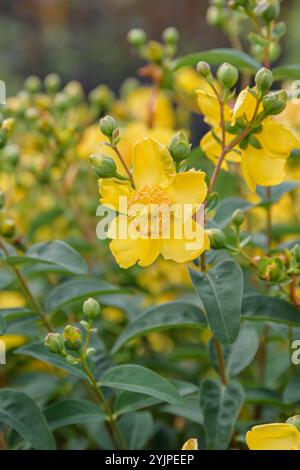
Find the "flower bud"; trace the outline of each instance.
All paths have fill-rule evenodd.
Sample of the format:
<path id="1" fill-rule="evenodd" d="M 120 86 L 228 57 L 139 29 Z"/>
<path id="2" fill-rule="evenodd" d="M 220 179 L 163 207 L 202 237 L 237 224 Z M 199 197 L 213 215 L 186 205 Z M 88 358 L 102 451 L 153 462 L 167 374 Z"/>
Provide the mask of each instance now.
<path id="1" fill-rule="evenodd" d="M 15 119 L 13 118 L 7 118 L 2 122 L 2 126 L 1 130 L 5 131 L 6 132 L 8 137 L 10 137 L 13 131 L 13 130 L 15 123 Z"/>
<path id="2" fill-rule="evenodd" d="M 132 29 L 128 32 L 127 39 L 130 45 L 131 45 L 138 48 L 144 45 L 147 39 L 146 33 L 142 29 L 134 28 L 136 29 Z"/>
<path id="3" fill-rule="evenodd" d="M 287 424 L 291 424 L 295 426 L 298 430 L 299 432 L 300 430 L 300 415 L 296 415 L 294 416 L 293 416 L 287 419 L 286 422 Z"/>
<path id="4" fill-rule="evenodd" d="M 6 146 L 3 152 L 4 152 L 5 160 L 12 166 L 14 166 L 18 163 L 20 155 L 19 147 L 18 146 L 14 144 L 11 144 Z"/>
<path id="5" fill-rule="evenodd" d="M 93 170 L 98 177 L 101 178 L 106 178 L 115 177 L 117 172 L 117 168 L 115 163 L 113 159 L 104 155 L 99 155 L 101 154 L 95 155 L 95 154 L 90 156 L 90 160 L 92 165 Z"/>
<path id="6" fill-rule="evenodd" d="M 257 73 L 255 77 L 255 81 L 258 91 L 262 94 L 264 94 L 269 91 L 273 83 L 273 76 L 272 72 L 268 69 L 265 68 L 261 68 Z"/>
<path id="7" fill-rule="evenodd" d="M 163 57 L 164 52 L 162 46 L 159 42 L 151 40 L 153 41 L 149 41 L 145 49 L 145 57 L 149 60 L 155 62 L 160 62 Z"/>
<path id="8" fill-rule="evenodd" d="M 66 111 L 69 107 L 71 103 L 71 101 L 67 94 L 63 92 L 60 92 L 56 94 L 54 98 L 54 106 L 58 111 L 62 112 Z"/>
<path id="9" fill-rule="evenodd" d="M 103 109 L 108 110 L 113 102 L 114 98 L 114 95 L 107 85 L 103 84 L 101 84 L 94 89 L 90 92 L 89 97 L 90 101 Z"/>
<path id="10" fill-rule="evenodd" d="M 265 7 L 262 13 L 262 17 L 263 19 L 266 23 L 270 23 L 271 21 L 275 20 L 279 17 L 280 13 L 280 1 L 278 0 L 267 0 L 269 1 L 265 2 Z"/>
<path id="11" fill-rule="evenodd" d="M 6 238 L 10 238 L 14 235 L 16 230 L 16 226 L 14 220 L 11 218 L 6 216 L 1 218 L 0 227 L 0 232 L 2 236 Z"/>
<path id="12" fill-rule="evenodd" d="M 38 93 L 41 89 L 41 81 L 39 77 L 34 75 L 30 75 L 24 82 L 24 89 L 29 92 L 29 93 L 34 94 Z"/>
<path id="13" fill-rule="evenodd" d="M 64 330 L 63 336 L 64 338 L 64 343 L 65 345 L 68 349 L 76 351 L 80 349 L 82 345 L 82 333 L 80 329 L 71 325 L 67 325 Z"/>
<path id="14" fill-rule="evenodd" d="M 45 346 L 51 353 L 55 353 L 65 357 L 67 353 L 65 349 L 63 336 L 59 333 L 49 333 L 46 337 L 44 341 Z"/>
<path id="15" fill-rule="evenodd" d="M 61 79 L 59 75 L 55 73 L 50 73 L 45 77 L 44 82 L 45 87 L 48 93 L 53 94 L 58 92 L 61 87 Z"/>
<path id="16" fill-rule="evenodd" d="M 281 91 L 273 92 L 269 93 L 263 100 L 263 107 L 265 112 L 269 115 L 275 115 L 279 114 L 285 109 L 287 101 L 287 92 L 284 90 L 279 90 Z"/>
<path id="17" fill-rule="evenodd" d="M 167 27 L 163 32 L 163 36 L 162 34 L 163 41 L 167 44 L 173 44 L 171 45 L 178 43 L 179 39 L 179 34 L 176 28 L 174 27 Z"/>
<path id="18" fill-rule="evenodd" d="M 90 298 L 84 302 L 83 307 L 83 312 L 85 316 L 89 319 L 93 320 L 99 316 L 101 308 L 99 302 L 92 298 Z"/>
<path id="19" fill-rule="evenodd" d="M 64 91 L 69 98 L 71 100 L 72 104 L 77 104 L 81 102 L 83 98 L 84 94 L 83 88 L 80 82 L 75 80 L 73 80 L 66 84 L 65 88 L 64 86 Z"/>
<path id="20" fill-rule="evenodd" d="M 173 137 L 168 147 L 172 157 L 174 161 L 179 162 L 187 158 L 190 152 L 191 146 L 185 134 L 181 131 L 180 131 Z"/>
<path id="21" fill-rule="evenodd" d="M 216 228 L 212 228 L 212 229 L 205 230 L 210 240 L 210 244 L 212 249 L 221 249 L 225 247 L 226 245 L 227 240 L 226 236 L 222 230 Z"/>
<path id="22" fill-rule="evenodd" d="M 233 213 L 232 218 L 232 222 L 235 226 L 239 227 L 243 224 L 245 220 L 245 216 L 244 212 L 240 209 L 238 209 Z"/>
<path id="23" fill-rule="evenodd" d="M 230 64 L 226 63 L 224 63 L 219 67 L 217 72 L 217 76 L 220 82 L 225 88 L 229 89 L 233 87 L 234 87 L 237 82 L 239 76 L 238 71 L 238 69 Z"/>
<path id="24" fill-rule="evenodd" d="M 207 62 L 203 61 L 199 61 L 197 65 L 197 72 L 202 76 L 205 78 L 210 77 L 211 75 L 211 69 L 210 65 Z"/>
<path id="25" fill-rule="evenodd" d="M 221 27 L 226 19 L 227 19 L 227 13 L 225 8 L 221 8 L 214 6 L 212 6 L 207 9 L 206 19 L 208 24 L 212 26 L 219 27 Z"/>
<path id="26" fill-rule="evenodd" d="M 116 123 L 113 117 L 109 115 L 106 115 L 106 116 L 100 119 L 100 129 L 103 134 L 108 137 L 111 138 L 113 132 L 117 127 Z"/>

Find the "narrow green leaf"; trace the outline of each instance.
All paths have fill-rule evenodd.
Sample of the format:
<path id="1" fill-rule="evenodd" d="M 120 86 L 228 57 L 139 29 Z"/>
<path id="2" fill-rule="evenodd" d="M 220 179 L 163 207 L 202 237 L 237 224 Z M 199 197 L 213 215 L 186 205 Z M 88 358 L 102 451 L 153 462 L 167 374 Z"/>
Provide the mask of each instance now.
<path id="1" fill-rule="evenodd" d="M 194 305 L 183 302 L 171 302 L 151 308 L 143 313 L 134 321 L 128 325 L 128 326 L 119 337 L 113 347 L 112 352 L 113 353 L 117 352 L 125 343 L 133 339 L 147 334 L 151 332 L 156 331 L 173 328 L 192 327 L 200 328 L 206 326 L 206 318 L 199 308 Z"/>
<path id="2" fill-rule="evenodd" d="M 218 264 L 206 273 L 202 273 L 190 270 L 191 278 L 195 289 L 204 307 L 207 320 L 212 331 L 217 340 L 226 345 L 232 344 L 239 332 L 242 300 L 243 292 L 243 273 L 239 265 L 231 260 L 227 260 Z"/>
<path id="3" fill-rule="evenodd" d="M 237 67 L 242 70 L 247 70 L 254 73 L 262 67 L 254 58 L 247 54 L 247 53 L 230 48 L 218 48 L 207 51 L 192 53 L 177 59 L 173 64 L 173 71 L 185 66 L 195 66 L 200 61 L 205 61 L 212 65 L 219 65 L 223 63 L 223 62 L 227 62 Z"/>
<path id="4" fill-rule="evenodd" d="M 203 414 L 201 409 L 199 405 L 199 396 L 197 399 L 193 398 L 186 398 L 183 405 L 165 405 L 161 410 L 162 413 L 166 413 L 171 414 L 175 416 L 179 416 L 188 420 L 195 423 L 202 425 L 203 423 Z"/>
<path id="5" fill-rule="evenodd" d="M 0 314 L 7 324 L 8 325 L 10 326 L 23 323 L 25 322 L 32 321 L 35 319 L 39 320 L 39 316 L 32 309 L 28 308 L 9 308 L 5 309 L 0 309 Z"/>
<path id="6" fill-rule="evenodd" d="M 72 365 L 68 364 L 64 358 L 56 354 L 49 352 L 41 341 L 35 343 L 29 344 L 17 349 L 14 353 L 19 354 L 26 355 L 50 364 L 58 368 L 65 370 L 71 374 L 83 379 L 88 380 L 86 375 L 79 365 Z"/>
<path id="7" fill-rule="evenodd" d="M 44 413 L 51 430 L 69 425 L 96 422 L 105 420 L 105 415 L 96 404 L 87 400 L 62 400 L 51 405 L 45 409 Z"/>
<path id="8" fill-rule="evenodd" d="M 278 80 L 278 81 L 290 79 L 288 80 L 299 80 L 300 78 L 300 64 L 293 64 L 291 65 L 283 65 L 272 69 L 274 80 Z"/>
<path id="9" fill-rule="evenodd" d="M 0 392 L 0 422 L 4 423 L 13 429 L 24 439 L 29 442 L 34 449 L 41 450 L 55 450 L 56 447 L 54 439 L 50 431 L 45 418 L 40 410 L 35 403 L 29 396 L 22 392 L 10 389 L 2 389 Z"/>
<path id="10" fill-rule="evenodd" d="M 278 298 L 255 294 L 246 296 L 243 300 L 242 309 L 242 318 L 247 320 L 262 321 L 267 321 L 295 326 L 300 326 L 300 321 L 299 310 L 289 302 L 282 300 Z"/>
<path id="11" fill-rule="evenodd" d="M 143 448 L 151 437 L 153 433 L 154 429 L 154 422 L 152 416 L 149 412 L 144 412 L 140 413 L 133 413 L 122 416 L 119 422 L 119 426 L 122 433 L 125 437 L 127 443 L 128 449 L 133 450 L 139 450 Z"/>
<path id="12" fill-rule="evenodd" d="M 204 418 L 204 426 L 206 438 L 206 445 L 209 450 L 224 450 L 228 448 L 234 431 L 235 425 L 239 415 L 245 399 L 245 394 L 241 385 L 237 382 L 231 382 L 225 386 L 216 381 L 211 380 L 207 380 L 203 384 L 201 390 L 200 403 Z"/>
<path id="13" fill-rule="evenodd" d="M 86 264 L 81 255 L 65 242 L 58 240 L 38 243 L 30 247 L 27 251 L 24 256 L 9 256 L 6 260 L 8 264 L 13 265 L 34 264 L 35 272 L 42 271 L 49 271 L 67 272 L 80 275 L 81 274 L 86 274 L 88 269 Z"/>
<path id="14" fill-rule="evenodd" d="M 75 301 L 83 300 L 88 297 L 97 295 L 116 294 L 122 292 L 121 289 L 110 284 L 99 280 L 95 278 L 79 277 L 67 281 L 57 286 L 50 291 L 46 297 L 45 302 L 45 307 L 46 311 L 56 311 Z"/>
<path id="15" fill-rule="evenodd" d="M 101 379 L 101 385 L 122 390 L 126 390 L 148 395 L 152 397 L 157 398 L 172 404 L 181 404 L 182 400 L 177 390 L 169 381 L 158 374 L 147 368 L 135 365 L 128 364 L 114 367 L 105 372 Z"/>

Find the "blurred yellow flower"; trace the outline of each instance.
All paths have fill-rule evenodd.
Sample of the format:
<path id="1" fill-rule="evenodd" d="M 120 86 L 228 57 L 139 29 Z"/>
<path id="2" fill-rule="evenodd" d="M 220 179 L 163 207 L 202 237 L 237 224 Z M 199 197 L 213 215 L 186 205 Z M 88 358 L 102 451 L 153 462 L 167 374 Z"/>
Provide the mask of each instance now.
<path id="1" fill-rule="evenodd" d="M 151 138 L 145 138 L 135 144 L 132 157 L 133 179 L 135 187 L 128 181 L 123 181 L 113 178 L 99 180 L 100 200 L 103 205 L 111 208 L 118 212 L 121 212 L 120 201 L 122 197 L 128 200 L 127 206 L 112 222 L 108 235 L 112 240 L 110 244 L 110 249 L 118 264 L 123 268 L 127 268 L 137 263 L 142 266 L 147 266 L 153 263 L 161 253 L 165 259 L 169 259 L 179 262 L 184 262 L 194 259 L 209 247 L 209 240 L 202 227 L 192 219 L 195 210 L 205 199 L 207 192 L 204 173 L 200 171 L 190 171 L 176 174 L 172 158 L 167 148 Z M 178 217 L 171 212 L 170 227 L 167 227 L 168 236 L 164 236 L 165 228 L 161 222 L 160 207 L 169 208 L 175 204 L 180 207 L 189 204 L 191 208 L 189 220 Z M 148 230 L 149 214 L 153 206 L 160 208 L 155 216 L 159 223 L 159 232 L 154 234 Z M 140 225 L 142 230 L 139 236 L 134 239 L 129 232 L 132 226 L 136 227 Z M 144 215 L 133 211 L 138 207 L 143 206 L 148 212 Z M 174 237 L 175 232 L 182 234 L 179 239 Z M 187 249 L 187 245 L 193 243 L 193 248 Z"/>
<path id="2" fill-rule="evenodd" d="M 6 336 L 1 336 L 1 341 L 4 342 L 7 351 L 16 348 L 22 345 L 26 342 L 26 337 L 22 335 L 4 335 Z"/>
<path id="3" fill-rule="evenodd" d="M 272 423 L 264 425 L 254 426 L 251 431 L 248 431 L 246 437 L 247 444 L 250 450 L 300 450 L 300 432 L 295 425 L 287 423 Z"/>
<path id="4" fill-rule="evenodd" d="M 16 308 L 23 307 L 25 304 L 25 300 L 23 296 L 19 292 L 15 291 L 8 291 L 2 290 L 4 291 L 0 291 L 0 307 L 1 309 L 12 308 Z"/>
<path id="5" fill-rule="evenodd" d="M 269 116 L 263 120 L 261 128 L 254 129 L 243 141 L 243 144 L 227 153 L 226 158 L 227 161 L 240 162 L 242 173 L 250 189 L 255 192 L 256 185 L 267 186 L 272 186 L 277 185 L 283 182 L 285 175 L 285 164 L 293 148 L 300 147 L 300 142 L 290 130 L 273 117 Z M 220 107 L 216 96 L 203 92 L 201 89 L 198 93 L 198 102 L 200 109 L 204 115 L 206 120 L 214 129 L 207 133 L 202 139 L 200 144 L 203 151 L 215 164 L 221 153 Z M 255 115 L 257 103 L 257 101 L 248 88 L 240 92 L 233 110 L 227 105 L 224 106 L 224 117 L 226 124 L 230 124 L 234 126 L 239 118 L 245 120 L 248 124 Z M 225 132 L 225 145 L 229 145 L 237 137 L 227 132 Z M 260 111 L 260 105 L 257 110 Z"/>
<path id="6" fill-rule="evenodd" d="M 130 116 L 133 120 L 141 121 L 147 124 L 149 116 L 149 108 L 151 99 L 152 89 L 149 87 L 140 87 L 130 93 L 127 98 L 127 104 Z M 159 90 L 155 105 L 153 121 L 154 126 L 161 126 L 170 128 L 174 128 L 175 124 L 175 117 L 171 101 L 165 92 Z"/>

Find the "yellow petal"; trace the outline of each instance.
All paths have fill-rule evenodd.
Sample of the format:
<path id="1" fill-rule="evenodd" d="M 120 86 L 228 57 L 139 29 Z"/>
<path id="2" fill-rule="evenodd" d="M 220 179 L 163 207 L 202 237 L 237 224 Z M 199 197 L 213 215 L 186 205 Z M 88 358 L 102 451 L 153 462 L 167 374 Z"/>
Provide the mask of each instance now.
<path id="1" fill-rule="evenodd" d="M 149 110 L 151 98 L 152 91 L 150 87 L 140 87 L 130 93 L 127 99 L 127 103 L 130 114 L 134 120 L 146 122 L 147 123 L 149 115 Z M 175 118 L 174 113 L 171 102 L 166 93 L 162 91 L 160 91 L 157 97 L 155 109 L 154 114 L 154 124 L 159 125 L 165 127 L 173 128 L 175 124 Z"/>
<path id="2" fill-rule="evenodd" d="M 207 193 L 207 186 L 205 182 L 205 173 L 201 171 L 190 171 L 177 174 L 171 184 L 166 190 L 166 191 L 169 196 L 172 203 L 183 204 L 201 204 L 205 200 Z"/>
<path id="3" fill-rule="evenodd" d="M 282 183 L 285 177 L 285 169 L 286 159 L 277 159 L 269 158 L 263 150 L 259 150 L 249 146 L 242 154 L 241 170 L 246 181 L 249 187 L 252 191 L 255 191 L 256 185 L 267 186 L 274 186 Z"/>
<path id="4" fill-rule="evenodd" d="M 197 90 L 196 92 L 198 104 L 200 111 L 205 117 L 206 122 L 213 126 L 220 126 L 221 116 L 220 106 L 217 97 L 211 93 L 208 93 L 202 90 Z M 224 105 L 224 121 L 231 121 L 232 112 L 228 105 Z"/>
<path id="5" fill-rule="evenodd" d="M 250 93 L 249 88 L 245 88 L 238 96 L 233 110 L 233 114 L 232 119 L 234 124 L 238 117 L 244 118 L 245 116 L 248 121 L 251 121 L 255 113 L 257 102 L 256 98 Z M 262 105 L 260 105 L 258 111 L 260 112 L 262 109 Z"/>
<path id="6" fill-rule="evenodd" d="M 265 119 L 263 123 L 263 129 L 261 133 L 257 135 L 260 142 L 263 147 L 268 153 L 270 157 L 274 158 L 278 158 L 285 159 L 289 157 L 292 149 L 296 148 L 300 148 L 300 142 L 294 135 L 290 130 L 280 123 L 270 117 Z"/>
<path id="7" fill-rule="evenodd" d="M 191 438 L 187 441 L 185 442 L 182 448 L 182 450 L 198 450 L 198 443 L 197 439 L 193 438 Z"/>
<path id="8" fill-rule="evenodd" d="M 130 232 L 130 224 L 132 223 L 132 219 L 130 219 L 124 215 L 122 215 L 115 218 L 112 223 L 108 235 L 110 238 L 114 238 L 110 243 L 110 249 L 116 261 L 120 267 L 126 269 L 132 266 L 138 262 L 139 265 L 144 267 L 152 264 L 159 255 L 161 242 L 157 239 L 144 238 L 132 239 Z M 120 238 L 122 232 L 122 238 Z"/>
<path id="9" fill-rule="evenodd" d="M 271 423 L 273 424 L 261 425 L 253 427 L 252 430 L 247 433 L 246 438 L 247 444 L 250 450 L 300 450 L 300 433 L 294 425 L 285 423 Z"/>
<path id="10" fill-rule="evenodd" d="M 221 154 L 221 144 L 215 139 L 212 131 L 207 132 L 201 140 L 200 145 L 202 150 L 206 155 L 209 158 L 216 164 Z M 241 162 L 241 155 L 236 151 L 231 151 L 227 153 L 225 158 L 227 161 L 234 162 Z M 226 133 L 225 144 L 227 145 L 233 140 L 234 136 L 230 135 L 231 134 Z M 217 128 L 214 132 L 219 139 L 221 139 L 221 130 Z M 227 169 L 226 161 L 224 162 L 222 168 Z"/>
<path id="11" fill-rule="evenodd" d="M 187 66 L 179 69 L 175 72 L 174 77 L 175 86 L 181 91 L 189 95 L 193 95 L 196 90 L 201 90 L 207 93 L 211 93 L 212 90 L 206 79 L 199 75 L 194 68 Z M 215 82 L 215 87 L 217 84 Z"/>
<path id="12" fill-rule="evenodd" d="M 22 335 L 6 335 L 0 337 L 0 345 L 1 347 L 1 342 L 4 343 L 5 347 L 5 348 L 7 351 L 13 349 L 22 345 L 25 343 L 26 343 L 26 337 Z M 0 351 L 1 353 L 1 349 L 0 347 Z"/>
<path id="13" fill-rule="evenodd" d="M 133 190 L 129 182 L 130 181 L 125 181 L 119 180 L 115 178 L 107 178 L 105 179 L 100 179 L 99 182 L 100 201 L 103 205 L 112 209 L 118 212 L 127 212 L 126 208 L 126 204 L 133 195 Z"/>
<path id="14" fill-rule="evenodd" d="M 191 219 L 185 222 L 175 217 L 171 224 L 170 231 L 170 237 L 165 239 L 163 238 L 161 242 L 161 253 L 165 259 L 174 261 L 181 263 L 193 260 L 199 256 L 207 249 L 209 249 L 210 244 L 209 239 L 204 230 L 198 223 Z"/>
<path id="15" fill-rule="evenodd" d="M 175 171 L 172 158 L 167 148 L 151 138 L 145 138 L 135 144 L 133 151 L 133 176 L 136 187 L 153 186 L 160 186 L 165 187 L 170 184 L 175 175 Z"/>

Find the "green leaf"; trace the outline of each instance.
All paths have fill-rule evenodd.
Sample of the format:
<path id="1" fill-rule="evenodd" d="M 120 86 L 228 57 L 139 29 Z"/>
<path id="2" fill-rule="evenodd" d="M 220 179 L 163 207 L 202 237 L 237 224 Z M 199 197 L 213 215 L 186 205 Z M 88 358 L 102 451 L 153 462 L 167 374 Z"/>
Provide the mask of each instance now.
<path id="1" fill-rule="evenodd" d="M 9 389 L 2 389 L 0 392 L 0 421 L 11 427 L 35 449 L 40 450 L 55 450 L 56 447 L 55 442 L 44 417 L 40 410 L 35 403 L 29 396 L 22 392 Z"/>
<path id="2" fill-rule="evenodd" d="M 214 218 L 214 222 L 217 223 L 218 228 L 225 228 L 230 222 L 233 214 L 235 210 L 240 209 L 245 212 L 253 207 L 253 204 L 249 203 L 249 202 L 242 198 L 229 197 L 222 200 L 219 204 Z"/>
<path id="3" fill-rule="evenodd" d="M 86 274 L 88 269 L 86 264 L 80 254 L 67 244 L 65 242 L 58 240 L 51 241 L 36 244 L 29 248 L 24 256 L 9 256 L 6 260 L 9 265 L 35 264 L 34 268 L 35 272 L 41 271 L 41 272 L 45 271 L 66 272 L 74 274 Z"/>
<path id="4" fill-rule="evenodd" d="M 118 416 L 122 414 L 131 412 L 150 407 L 161 403 L 160 399 L 155 398 L 142 394 L 134 392 L 128 391 L 122 391 L 117 397 L 115 403 L 114 410 L 114 414 Z M 180 396 L 182 397 L 197 393 L 199 390 L 197 386 L 193 384 L 187 382 L 175 380 L 170 380 L 171 384 L 176 388 Z"/>
<path id="5" fill-rule="evenodd" d="M 87 400 L 62 400 L 51 405 L 45 409 L 44 413 L 50 428 L 53 430 L 64 426 L 77 424 L 88 423 L 96 421 L 97 422 L 105 420 L 105 415 L 95 403 Z"/>
<path id="6" fill-rule="evenodd" d="M 196 291 L 204 307 L 208 323 L 216 339 L 226 345 L 232 344 L 239 332 L 242 300 L 243 292 L 243 273 L 239 265 L 231 260 L 227 260 L 218 264 L 206 273 L 202 273 L 190 270 L 191 278 Z"/>
<path id="7" fill-rule="evenodd" d="M 259 339 L 257 333 L 253 328 L 246 326 L 242 326 L 238 336 L 232 345 L 223 347 L 223 353 L 225 358 L 226 368 L 226 375 L 229 377 L 234 377 L 244 370 L 249 364 L 251 364 L 257 352 L 259 345 Z M 218 371 L 218 365 L 215 348 L 212 341 L 210 345 L 212 360 L 214 366 Z"/>
<path id="8" fill-rule="evenodd" d="M 276 186 L 272 186 L 271 197 L 269 200 L 266 196 L 266 188 L 262 187 L 257 187 L 257 192 L 261 198 L 263 202 L 265 202 L 273 204 L 277 202 L 286 194 L 296 189 L 300 186 L 300 182 L 296 181 L 288 181 Z"/>
<path id="9" fill-rule="evenodd" d="M 292 378 L 288 383 L 284 391 L 283 396 L 283 400 L 285 404 L 292 404 L 297 403 L 300 399 L 300 373 L 298 372 Z"/>
<path id="10" fill-rule="evenodd" d="M 29 308 L 8 308 L 6 309 L 0 309 L 0 314 L 7 324 L 10 326 L 23 323 L 25 322 L 32 321 L 35 319 L 39 320 L 39 316 L 34 311 Z"/>
<path id="11" fill-rule="evenodd" d="M 56 311 L 75 301 L 84 300 L 88 297 L 97 295 L 116 294 L 122 292 L 122 290 L 108 283 L 99 280 L 95 278 L 80 277 L 78 278 L 74 278 L 63 283 L 57 286 L 48 293 L 45 300 L 45 307 L 46 311 Z"/>
<path id="12" fill-rule="evenodd" d="M 86 375 L 79 365 L 72 365 L 68 364 L 64 358 L 56 354 L 49 352 L 41 341 L 35 343 L 29 344 L 17 349 L 14 353 L 19 354 L 26 355 L 50 364 L 60 369 L 62 369 L 82 379 L 88 380 Z"/>
<path id="13" fill-rule="evenodd" d="M 283 65 L 272 69 L 274 80 L 278 80 L 279 81 L 288 79 L 291 80 L 299 80 L 300 78 L 300 64 L 293 64 L 291 65 Z"/>
<path id="14" fill-rule="evenodd" d="M 176 60 L 173 64 L 173 69 L 174 71 L 182 67 L 187 66 L 196 66 L 199 61 L 205 61 L 212 65 L 219 65 L 225 62 L 227 62 L 237 67 L 242 70 L 247 70 L 254 73 L 260 69 L 261 65 L 251 56 L 244 52 L 229 48 L 218 48 L 207 51 L 192 53 L 182 57 Z"/>
<path id="15" fill-rule="evenodd" d="M 127 443 L 128 449 L 133 450 L 139 450 L 143 448 L 152 436 L 154 429 L 154 422 L 152 416 L 149 412 L 144 412 L 140 413 L 133 413 L 126 415 L 122 416 L 119 422 L 119 426 L 122 433 L 125 437 Z"/>
<path id="16" fill-rule="evenodd" d="M 263 406 L 261 405 L 275 406 L 280 408 L 284 408 L 281 394 L 275 390 L 271 390 L 264 388 L 252 388 L 247 390 L 246 391 L 246 402 L 248 403 Z"/>
<path id="17" fill-rule="evenodd" d="M 216 381 L 211 380 L 207 380 L 202 384 L 200 403 L 204 418 L 204 424 L 206 439 L 206 445 L 209 450 L 223 450 L 227 449 L 230 443 L 237 419 L 239 415 L 245 399 L 245 394 L 241 385 L 237 382 L 231 382 L 225 386 Z"/>
<path id="18" fill-rule="evenodd" d="M 242 319 L 258 321 L 267 321 L 295 326 L 300 326 L 300 322 L 299 309 L 298 309 L 290 303 L 284 300 L 278 298 L 255 294 L 244 297 L 242 307 Z"/>
<path id="19" fill-rule="evenodd" d="M 147 334 L 153 331 L 157 331 L 166 329 L 188 327 L 195 327 L 200 328 L 206 326 L 206 320 L 204 315 L 197 306 L 183 302 L 171 302 L 151 308 L 143 313 L 134 321 L 128 325 L 128 326 L 119 337 L 113 347 L 112 352 L 113 354 L 117 351 L 127 342 L 133 339 Z"/>
<path id="20" fill-rule="evenodd" d="M 101 385 L 122 390 L 126 390 L 148 395 L 150 396 L 172 404 L 181 404 L 182 400 L 176 388 L 167 380 L 149 369 L 135 365 L 128 364 L 114 367 L 105 372 L 101 379 Z"/>
<path id="21" fill-rule="evenodd" d="M 1 314 L 0 312 L 0 336 L 1 336 L 5 335 L 7 330 L 7 326 L 6 322 L 4 318 Z"/>
<path id="22" fill-rule="evenodd" d="M 195 423 L 202 425 L 203 423 L 203 414 L 201 409 L 199 405 L 199 396 L 198 399 L 192 398 L 188 398 L 184 400 L 184 404 L 179 406 L 180 405 L 168 405 L 164 406 L 161 410 L 162 413 L 166 413 L 171 414 L 175 416 L 179 416 L 188 420 Z"/>

